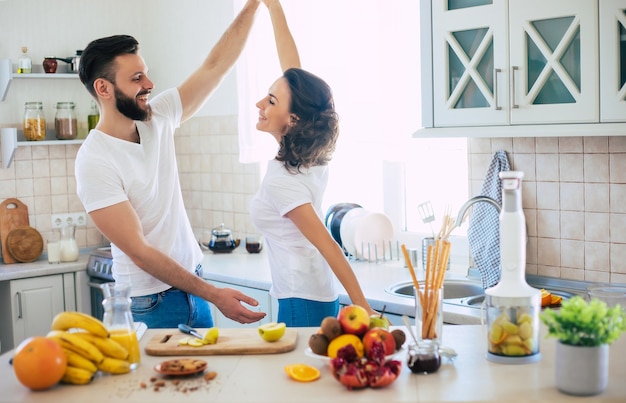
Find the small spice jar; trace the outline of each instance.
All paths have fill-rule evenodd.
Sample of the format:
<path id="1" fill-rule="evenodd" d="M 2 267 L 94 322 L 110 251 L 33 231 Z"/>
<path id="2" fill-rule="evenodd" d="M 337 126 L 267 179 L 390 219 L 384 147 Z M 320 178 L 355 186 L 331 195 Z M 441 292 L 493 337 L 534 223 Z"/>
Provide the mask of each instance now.
<path id="1" fill-rule="evenodd" d="M 55 126 L 56 134 L 56 138 L 60 140 L 71 140 L 77 138 L 77 120 L 74 109 L 76 105 L 72 102 L 58 102 L 56 105 Z"/>
<path id="2" fill-rule="evenodd" d="M 438 343 L 433 340 L 425 339 L 420 341 L 418 345 L 410 345 L 407 356 L 407 364 L 413 373 L 426 374 L 437 372 L 441 364 L 441 360 Z"/>
<path id="3" fill-rule="evenodd" d="M 29 141 L 37 141 L 44 140 L 46 136 L 46 123 L 43 112 L 43 106 L 42 102 L 26 102 L 25 105 L 23 126 L 25 139 Z"/>

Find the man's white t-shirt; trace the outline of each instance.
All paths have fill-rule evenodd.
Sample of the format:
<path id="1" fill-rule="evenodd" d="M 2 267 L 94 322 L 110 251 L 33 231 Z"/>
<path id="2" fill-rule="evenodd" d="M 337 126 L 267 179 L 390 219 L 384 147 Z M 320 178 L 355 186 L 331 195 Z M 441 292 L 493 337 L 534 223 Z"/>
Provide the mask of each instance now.
<path id="1" fill-rule="evenodd" d="M 282 162 L 271 160 L 268 164 L 267 172 L 258 192 L 251 201 L 251 214 L 252 222 L 265 238 L 265 247 L 268 252 L 272 283 L 269 293 L 277 299 L 290 298 L 300 298 L 325 302 L 334 301 L 338 296 L 333 273 L 325 260 L 314 245 L 310 243 L 293 222 L 285 216 L 290 210 L 310 202 L 321 218 L 321 202 L 328 180 L 328 166 L 313 167 L 301 173 L 293 174 L 287 171 Z"/>
<path id="2" fill-rule="evenodd" d="M 202 259 L 202 253 L 193 233 L 183 202 L 176 161 L 174 141 L 174 132 L 179 127 L 182 114 L 181 100 L 177 88 L 172 88 L 154 97 L 150 103 L 153 113 L 152 119 L 145 122 L 136 121 L 140 139 L 140 144 L 118 139 L 97 130 L 92 130 L 81 146 L 76 157 L 75 170 L 78 195 L 87 213 L 126 201 L 130 202 L 138 216 L 147 242 L 175 260 L 192 273 Z M 113 259 L 113 275 L 116 281 L 131 283 L 131 296 L 147 295 L 167 290 L 172 286 L 162 282 L 138 267 L 118 246 L 111 243 Z"/>

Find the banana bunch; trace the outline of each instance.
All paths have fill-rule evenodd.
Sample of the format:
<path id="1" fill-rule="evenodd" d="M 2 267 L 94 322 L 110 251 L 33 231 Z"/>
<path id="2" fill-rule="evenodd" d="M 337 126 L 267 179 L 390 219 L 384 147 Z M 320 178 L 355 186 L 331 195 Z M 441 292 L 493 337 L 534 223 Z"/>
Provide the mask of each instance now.
<path id="1" fill-rule="evenodd" d="M 129 354 L 127 348 L 115 340 L 111 339 L 109 331 L 101 321 L 91 316 L 79 312 L 70 311 L 59 313 L 53 320 L 50 331 L 46 336 L 57 342 L 63 349 L 67 358 L 67 368 L 61 382 L 75 384 L 87 384 L 93 379 L 97 371 L 101 371 L 111 374 L 122 374 L 130 372 L 131 368 L 128 360 Z"/>

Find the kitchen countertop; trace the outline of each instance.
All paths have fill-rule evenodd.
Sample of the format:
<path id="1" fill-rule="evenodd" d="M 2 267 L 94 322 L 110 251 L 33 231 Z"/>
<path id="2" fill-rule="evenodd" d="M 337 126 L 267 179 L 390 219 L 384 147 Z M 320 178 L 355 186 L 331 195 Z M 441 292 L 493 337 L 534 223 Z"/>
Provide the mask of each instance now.
<path id="1" fill-rule="evenodd" d="M 88 252 L 81 251 L 78 260 L 74 262 L 63 262 L 56 264 L 50 264 L 47 260 L 47 255 L 43 255 L 36 261 L 28 263 L 24 263 L 4 264 L 0 265 L 0 281 L 5 281 L 58 274 L 81 271 L 86 269 L 88 258 Z"/>
<path id="2" fill-rule="evenodd" d="M 332 377 L 326 362 L 305 355 L 308 337 L 318 328 L 299 328 L 296 350 L 287 353 L 268 355 L 245 355 L 197 357 L 208 361 L 207 371 L 217 371 L 217 377 L 208 383 L 199 377 L 182 378 L 177 388 L 169 377 L 165 381 L 166 386 L 154 391 L 150 378 L 161 378 L 152 368 L 158 363 L 176 357 L 156 357 L 143 354 L 141 366 L 131 374 L 111 376 L 98 376 L 88 386 L 59 385 L 45 392 L 31 392 L 18 382 L 8 362 L 13 352 L 0 356 L 0 402 L 47 402 L 52 401 L 75 402 L 183 402 L 281 403 L 322 402 L 430 402 L 453 401 L 483 402 L 490 401 L 523 402 L 534 401 L 571 402 L 574 398 L 559 392 L 554 385 L 554 363 L 555 339 L 545 339 L 545 328 L 541 329 L 541 360 L 535 363 L 517 365 L 492 363 L 485 359 L 486 346 L 483 327 L 475 325 L 446 325 L 443 332 L 446 345 L 455 349 L 459 355 L 454 362 L 445 362 L 437 373 L 426 375 L 412 374 L 405 363 L 406 349 L 396 357 L 403 362 L 402 371 L 396 382 L 386 388 L 349 391 Z M 622 337 L 610 346 L 609 380 L 607 389 L 600 395 L 576 400 L 595 402 L 623 402 L 626 398 L 626 384 L 623 380 L 626 364 L 620 357 L 626 356 L 626 337 Z M 319 367 L 322 378 L 312 383 L 301 383 L 291 380 L 283 371 L 283 366 L 295 363 L 303 363 Z M 152 329 L 147 331 L 140 341 L 142 349 L 153 336 L 162 330 Z M 141 382 L 149 386 L 141 389 Z"/>
<path id="3" fill-rule="evenodd" d="M 385 306 L 385 312 L 401 315 L 415 316 L 415 304 L 413 298 L 404 297 L 390 294 L 384 290 L 388 287 L 406 281 L 412 281 L 408 268 L 404 267 L 403 261 L 392 260 L 384 262 L 350 261 L 351 265 L 372 308 L 380 312 Z M 239 248 L 231 253 L 221 254 L 205 253 L 203 263 L 203 277 L 208 280 L 217 281 L 264 290 L 269 290 L 271 283 L 271 277 L 267 257 L 264 251 L 258 254 L 248 254 L 244 248 Z M 480 324 L 480 309 L 470 308 L 444 304 L 444 321 L 448 323 L 463 324 Z M 457 273 L 463 273 L 463 268 L 452 267 L 445 277 L 453 279 L 465 278 Z M 340 303 L 349 305 L 350 301 L 341 284 L 337 282 L 340 292 Z M 423 278 L 424 272 L 420 269 L 416 269 L 416 275 Z"/>

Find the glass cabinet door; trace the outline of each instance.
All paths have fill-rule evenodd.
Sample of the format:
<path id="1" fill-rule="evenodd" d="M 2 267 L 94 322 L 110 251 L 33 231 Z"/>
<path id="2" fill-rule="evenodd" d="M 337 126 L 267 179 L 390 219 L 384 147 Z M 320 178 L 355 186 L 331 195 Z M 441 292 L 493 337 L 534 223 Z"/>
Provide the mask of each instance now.
<path id="1" fill-rule="evenodd" d="M 626 122 L 626 0 L 601 0 L 599 8 L 600 28 L 600 98 L 601 122 Z"/>
<path id="2" fill-rule="evenodd" d="M 511 124 L 523 124 L 571 122 L 599 122 L 597 26 L 597 2 L 587 0 L 549 1 L 541 0 L 511 0 L 509 4 L 511 106 Z"/>
<path id="3" fill-rule="evenodd" d="M 469 1 L 433 0 L 432 6 L 433 34 L 433 97 L 435 126 L 488 125 L 500 125 L 508 123 L 508 88 L 506 74 L 507 67 L 506 48 L 506 2 L 502 0 L 475 0 Z"/>

